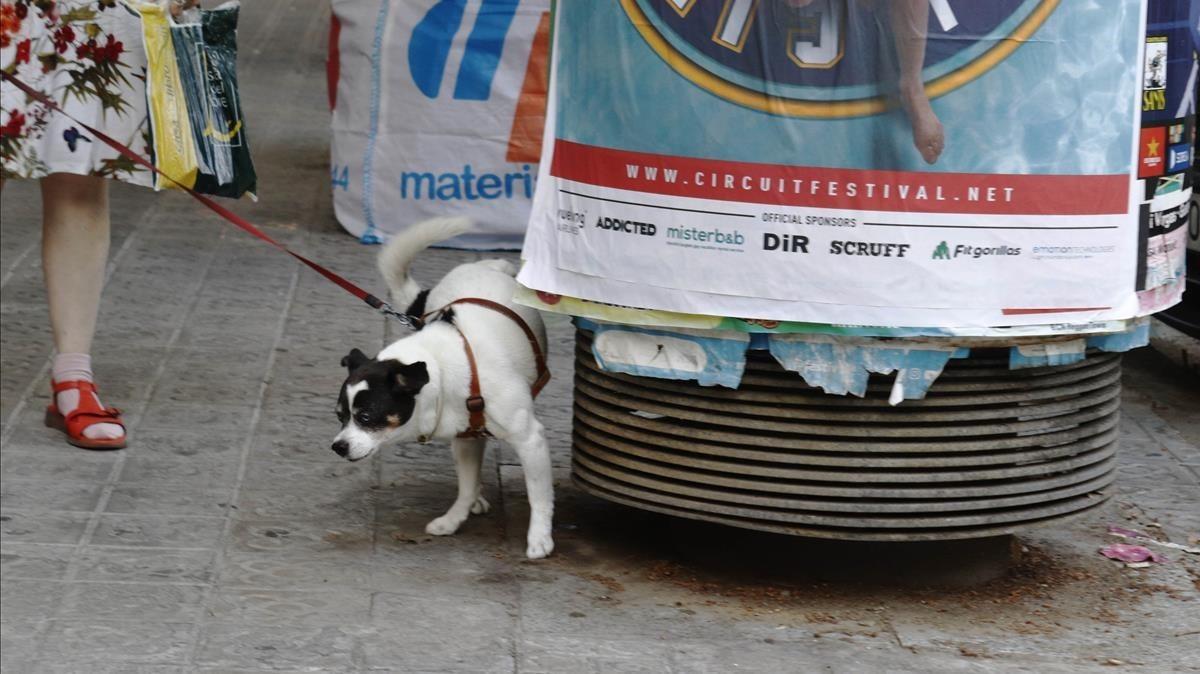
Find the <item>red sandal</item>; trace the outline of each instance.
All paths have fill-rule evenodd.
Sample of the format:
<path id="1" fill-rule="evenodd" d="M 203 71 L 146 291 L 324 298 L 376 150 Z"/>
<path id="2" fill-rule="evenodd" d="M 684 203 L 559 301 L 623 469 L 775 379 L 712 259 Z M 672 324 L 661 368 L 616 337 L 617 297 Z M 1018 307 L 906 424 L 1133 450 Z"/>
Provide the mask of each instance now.
<path id="1" fill-rule="evenodd" d="M 125 426 L 120 417 L 121 411 L 114 407 L 101 408 L 97 403 L 96 388 L 93 382 L 83 380 L 51 382 L 54 395 L 71 389 L 79 391 L 79 404 L 73 411 L 64 416 L 56 407 L 56 397 L 47 408 L 45 414 L 45 426 L 64 432 L 67 436 L 67 442 L 73 446 L 93 450 L 111 450 L 126 448 L 126 436 L 124 432 L 117 438 L 95 439 L 82 435 L 86 428 L 99 423 L 111 423 L 119 425 L 125 430 Z"/>

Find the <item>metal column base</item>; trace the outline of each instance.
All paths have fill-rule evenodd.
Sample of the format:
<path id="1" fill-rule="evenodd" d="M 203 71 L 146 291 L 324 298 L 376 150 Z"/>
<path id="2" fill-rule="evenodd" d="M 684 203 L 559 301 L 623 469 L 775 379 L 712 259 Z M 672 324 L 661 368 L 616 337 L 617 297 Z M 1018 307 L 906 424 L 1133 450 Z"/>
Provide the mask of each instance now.
<path id="1" fill-rule="evenodd" d="M 952 360 L 925 399 L 891 406 L 886 401 L 892 378 L 873 377 L 866 399 L 829 395 L 806 385 L 797 374 L 785 371 L 766 353 L 750 352 L 743 384 L 739 390 L 601 372 L 592 355 L 590 333 L 577 333 L 573 453 L 573 479 L 584 490 L 601 498 L 646 510 L 752 529 L 819 538 L 878 541 L 929 541 L 1003 536 L 1082 514 L 1106 501 L 1113 481 L 1120 400 L 1120 355 L 1094 353 L 1075 365 L 1009 371 L 1006 349 L 974 349 L 970 358 Z"/>

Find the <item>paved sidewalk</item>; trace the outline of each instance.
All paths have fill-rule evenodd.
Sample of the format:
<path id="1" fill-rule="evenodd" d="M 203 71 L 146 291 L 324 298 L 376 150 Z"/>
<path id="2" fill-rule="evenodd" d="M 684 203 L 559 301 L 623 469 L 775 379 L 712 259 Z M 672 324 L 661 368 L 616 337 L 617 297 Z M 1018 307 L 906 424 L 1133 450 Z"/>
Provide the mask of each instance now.
<path id="1" fill-rule="evenodd" d="M 1150 350 L 1127 357 L 1119 496 L 1102 512 L 1019 539 L 1022 561 L 1007 578 L 968 590 L 898 589 L 904 578 L 877 578 L 874 586 L 830 580 L 812 557 L 879 554 L 878 548 L 826 546 L 643 514 L 586 497 L 569 484 L 571 326 L 550 317 L 553 382 L 538 402 L 554 451 L 558 496 L 555 557 L 532 564 L 522 556 L 528 511 L 521 474 L 511 454 L 488 451 L 485 489 L 494 511 L 470 520 L 455 538 L 427 537 L 423 525 L 446 509 L 456 490 L 452 461 L 445 446 L 390 447 L 358 465 L 339 460 L 327 447 L 338 426 L 332 409 L 343 372 L 337 362 L 354 345 L 372 353 L 396 336 L 389 325 L 311 272 L 218 221 L 183 195 L 113 187 L 116 231 L 96 360 L 105 400 L 126 409 L 133 442 L 125 452 L 90 453 L 70 448 L 42 424 L 49 350 L 38 253 L 39 215 L 36 185 L 13 183 L 3 189 L 0 247 L 0 442 L 3 672 L 155 673 L 303 671 L 474 672 L 969 672 L 1200 671 L 1200 558 L 1167 549 L 1169 564 L 1132 570 L 1097 555 L 1112 522 L 1182 544 L 1200 533 L 1200 387 Z M 252 144 L 262 173 L 261 204 L 236 203 L 238 210 L 306 253 L 369 287 L 380 289 L 371 249 L 336 231 L 329 204 L 320 52 L 325 24 L 320 3 L 259 0 L 246 6 L 243 47 L 244 103 L 256 122 Z M 416 273 L 429 282 L 473 254 L 437 251 L 421 259 Z"/>

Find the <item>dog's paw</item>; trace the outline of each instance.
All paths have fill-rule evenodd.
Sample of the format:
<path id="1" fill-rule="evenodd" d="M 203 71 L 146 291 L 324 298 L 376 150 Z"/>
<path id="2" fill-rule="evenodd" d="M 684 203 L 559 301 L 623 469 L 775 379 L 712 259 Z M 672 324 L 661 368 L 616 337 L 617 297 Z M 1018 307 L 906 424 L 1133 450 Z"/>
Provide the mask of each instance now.
<path id="1" fill-rule="evenodd" d="M 425 529 L 426 533 L 438 536 L 442 536 L 454 534 L 462 523 L 462 521 L 445 515 L 429 522 Z"/>
<path id="2" fill-rule="evenodd" d="M 529 559 L 541 559 L 549 556 L 554 548 L 554 543 L 549 532 L 541 534 L 536 534 L 531 532 L 528 537 L 526 554 Z"/>
<path id="3" fill-rule="evenodd" d="M 470 508 L 470 512 L 476 515 L 480 515 L 488 513 L 490 509 L 490 503 L 482 496 L 478 496 Z"/>

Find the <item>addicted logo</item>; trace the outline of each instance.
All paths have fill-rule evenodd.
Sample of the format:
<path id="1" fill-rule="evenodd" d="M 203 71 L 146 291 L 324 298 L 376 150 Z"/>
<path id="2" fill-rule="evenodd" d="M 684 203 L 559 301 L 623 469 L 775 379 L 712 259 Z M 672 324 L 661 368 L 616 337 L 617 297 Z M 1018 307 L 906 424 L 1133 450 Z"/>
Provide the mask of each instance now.
<path id="1" fill-rule="evenodd" d="M 615 232 L 620 232 L 651 237 L 656 235 L 657 231 L 657 226 L 652 223 L 606 217 L 598 217 L 595 227 L 599 229 Z"/>
<path id="2" fill-rule="evenodd" d="M 979 259 L 985 257 L 996 257 L 1019 256 L 1022 252 L 1022 248 L 1016 248 L 1005 245 L 990 247 L 973 246 L 960 244 L 954 246 L 952 250 L 946 241 L 942 241 L 935 248 L 931 256 L 933 260 L 949 260 L 964 257 L 974 259 Z"/>
<path id="3" fill-rule="evenodd" d="M 881 113 L 888 106 L 878 90 L 892 71 L 877 64 L 897 59 L 887 5 L 902 4 L 897 0 L 869 3 L 844 0 L 813 0 L 803 3 L 780 0 L 619 0 L 627 16 L 649 46 L 680 75 L 709 92 L 742 106 L 786 116 L 843 117 Z M 1028 42 L 1062 0 L 929 0 L 928 25 L 917 27 L 926 43 L 923 64 L 927 96 L 936 98 L 979 78 Z"/>

